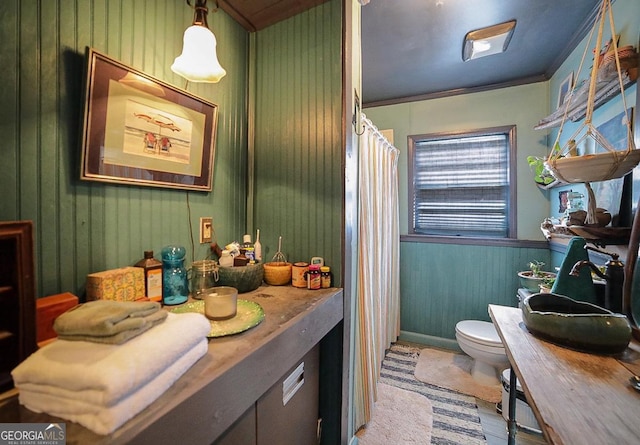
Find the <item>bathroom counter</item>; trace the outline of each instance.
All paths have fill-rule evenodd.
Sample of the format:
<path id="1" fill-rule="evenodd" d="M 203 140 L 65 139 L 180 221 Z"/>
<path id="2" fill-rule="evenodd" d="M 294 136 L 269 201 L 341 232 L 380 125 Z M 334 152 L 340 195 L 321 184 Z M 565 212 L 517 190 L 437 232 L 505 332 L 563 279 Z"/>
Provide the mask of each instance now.
<path id="1" fill-rule="evenodd" d="M 272 286 L 264 285 L 252 292 L 239 294 L 239 298 L 253 301 L 261 305 L 265 312 L 265 319 L 257 326 L 239 334 L 210 339 L 207 353 L 170 388 L 147 408 L 110 435 L 100 436 L 77 424 L 43 414 L 34 413 L 19 404 L 15 394 L 0 401 L 0 423 L 18 423 L 35 422 L 39 423 L 66 422 L 68 444 L 117 444 L 134 443 L 173 444 L 177 443 L 210 444 L 226 430 L 289 370 L 291 366 L 322 340 L 343 318 L 343 289 L 335 288 L 310 291 L 289 286 Z M 336 352 L 336 361 L 341 359 L 341 350 Z"/>
<path id="2" fill-rule="evenodd" d="M 640 424 L 637 419 L 640 406 L 640 393 L 630 386 L 629 379 L 640 366 L 640 349 L 634 341 L 620 357 L 603 356 L 575 351 L 541 340 L 529 333 L 523 323 L 520 309 L 489 304 L 489 313 L 505 347 L 506 353 L 546 439 L 549 444 L 628 443 L 640 443 Z"/>

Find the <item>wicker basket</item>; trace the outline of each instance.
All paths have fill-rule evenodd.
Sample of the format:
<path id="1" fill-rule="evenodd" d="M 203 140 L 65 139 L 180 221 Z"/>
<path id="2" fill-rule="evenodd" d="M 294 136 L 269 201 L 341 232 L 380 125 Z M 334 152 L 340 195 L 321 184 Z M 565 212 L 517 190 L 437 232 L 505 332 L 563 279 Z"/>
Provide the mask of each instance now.
<path id="1" fill-rule="evenodd" d="M 259 263 L 245 266 L 229 267 L 218 267 L 218 281 L 216 282 L 216 286 L 228 286 L 237 288 L 239 293 L 245 293 L 257 289 L 263 281 L 264 273 L 263 263 Z"/>
<path id="2" fill-rule="evenodd" d="M 288 262 L 269 262 L 264 264 L 264 280 L 267 284 L 274 285 L 286 285 L 291 282 L 292 274 L 292 264 Z"/>

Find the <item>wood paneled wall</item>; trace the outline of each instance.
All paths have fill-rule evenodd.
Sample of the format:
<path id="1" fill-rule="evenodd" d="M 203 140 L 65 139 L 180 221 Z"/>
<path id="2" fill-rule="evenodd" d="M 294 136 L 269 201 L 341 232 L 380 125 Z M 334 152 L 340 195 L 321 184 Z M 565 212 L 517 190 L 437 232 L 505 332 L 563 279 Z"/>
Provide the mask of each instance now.
<path id="1" fill-rule="evenodd" d="M 519 284 L 518 271 L 527 270 L 529 262 L 536 260 L 550 264 L 550 250 L 545 248 L 484 246 L 402 242 L 401 247 L 401 323 L 402 337 L 416 341 L 430 343 L 433 337 L 443 339 L 455 339 L 455 325 L 459 320 L 470 319 L 490 321 L 488 314 L 488 304 L 496 304 L 508 306 L 518 306 L 517 291 Z"/>
<path id="2" fill-rule="evenodd" d="M 183 32 L 193 19 L 193 10 L 182 0 L 5 0 L 0 3 L 0 82 L 0 126 L 2 136 L 0 178 L 0 220 L 32 220 L 35 226 L 37 294 L 43 296 L 68 291 L 81 295 L 87 273 L 130 265 L 142 257 L 144 250 L 154 250 L 157 258 L 163 245 L 178 244 L 188 247 L 188 261 L 204 258 L 209 253 L 208 246 L 198 244 L 199 216 L 212 216 L 218 240 L 221 244 L 242 238 L 246 224 L 247 168 L 247 86 L 248 33 L 222 11 L 209 12 L 209 25 L 216 35 L 218 43 L 218 57 L 228 74 L 217 84 L 189 84 L 169 70 L 174 58 L 181 52 Z M 82 89 L 86 47 L 92 47 L 120 61 L 202 97 L 220 106 L 213 193 L 83 182 L 79 181 L 80 127 L 83 105 Z M 196 247 L 191 248 L 192 233 Z"/>
<path id="3" fill-rule="evenodd" d="M 342 250 L 341 239 L 343 215 L 342 199 L 344 178 L 342 145 L 342 98 L 341 1 L 333 0 L 256 33 L 255 187 L 254 203 L 256 228 L 260 228 L 265 258 L 269 261 L 276 251 L 279 235 L 283 237 L 282 249 L 290 262 L 309 261 L 312 256 L 321 256 L 332 269 L 334 284 L 340 285 Z"/>

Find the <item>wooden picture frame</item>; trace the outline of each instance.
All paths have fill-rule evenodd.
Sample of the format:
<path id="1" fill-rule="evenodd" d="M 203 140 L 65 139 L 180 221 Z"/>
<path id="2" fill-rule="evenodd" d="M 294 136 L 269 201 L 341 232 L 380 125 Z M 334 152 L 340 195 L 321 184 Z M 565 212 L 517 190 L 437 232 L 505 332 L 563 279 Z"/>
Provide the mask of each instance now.
<path id="1" fill-rule="evenodd" d="M 158 187 L 164 187 L 203 191 L 212 191 L 218 107 L 214 104 L 123 64 L 92 49 L 88 49 L 88 61 L 85 90 L 85 105 L 83 125 L 81 172 L 81 180 Z"/>

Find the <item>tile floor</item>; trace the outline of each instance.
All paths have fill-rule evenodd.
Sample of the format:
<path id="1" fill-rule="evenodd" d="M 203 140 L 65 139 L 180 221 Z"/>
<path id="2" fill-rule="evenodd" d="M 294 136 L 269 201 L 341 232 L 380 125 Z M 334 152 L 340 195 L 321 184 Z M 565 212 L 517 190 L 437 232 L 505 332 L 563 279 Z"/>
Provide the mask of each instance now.
<path id="1" fill-rule="evenodd" d="M 483 428 L 487 441 L 487 445 L 506 445 L 508 436 L 506 420 L 497 412 L 495 404 L 478 399 L 476 399 L 479 414 Z M 526 431 L 519 429 L 516 435 L 516 445 L 546 445 L 547 443 L 542 435 Z"/>

